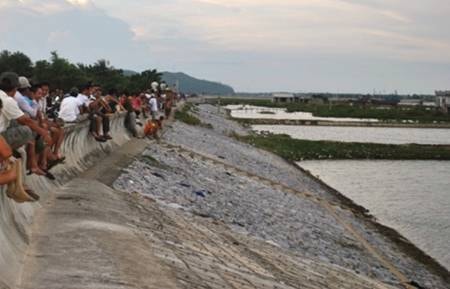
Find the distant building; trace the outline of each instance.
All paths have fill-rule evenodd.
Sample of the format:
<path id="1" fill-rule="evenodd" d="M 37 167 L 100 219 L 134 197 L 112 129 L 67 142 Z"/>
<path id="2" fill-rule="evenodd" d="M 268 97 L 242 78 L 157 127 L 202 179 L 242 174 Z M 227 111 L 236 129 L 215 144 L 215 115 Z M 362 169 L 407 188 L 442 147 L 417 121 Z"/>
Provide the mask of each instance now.
<path id="1" fill-rule="evenodd" d="M 273 102 L 278 103 L 289 103 L 298 102 L 299 100 L 300 99 L 293 94 L 289 93 L 274 93 L 273 95 L 272 93 L 273 101 Z"/>
<path id="2" fill-rule="evenodd" d="M 450 104 L 450 91 L 436 91 L 436 106 L 440 108 L 443 112 L 447 113 L 449 112 Z"/>

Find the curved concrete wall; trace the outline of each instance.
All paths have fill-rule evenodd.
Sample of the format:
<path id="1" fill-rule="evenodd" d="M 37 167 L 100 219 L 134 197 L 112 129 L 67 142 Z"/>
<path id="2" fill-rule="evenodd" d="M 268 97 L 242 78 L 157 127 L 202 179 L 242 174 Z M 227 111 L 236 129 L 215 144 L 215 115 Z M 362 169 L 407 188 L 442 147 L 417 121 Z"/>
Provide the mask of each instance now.
<path id="1" fill-rule="evenodd" d="M 124 114 L 114 116 L 111 120 L 111 133 L 113 140 L 106 143 L 97 143 L 88 133 L 89 127 L 87 122 L 74 125 L 70 125 L 65 128 L 66 134 L 64 142 L 62 146 L 62 152 L 66 157 L 66 163 L 55 168 L 52 170 L 58 181 L 52 182 L 43 177 L 27 176 L 26 183 L 38 193 L 42 197 L 39 203 L 18 204 L 6 197 L 5 187 L 0 188 L 0 289 L 7 289 L 14 288 L 22 269 L 24 257 L 27 251 L 30 235 L 31 228 L 35 211 L 40 208 L 40 204 L 49 199 L 51 192 L 81 172 L 93 165 L 95 161 L 127 142 L 130 138 L 124 126 Z"/>

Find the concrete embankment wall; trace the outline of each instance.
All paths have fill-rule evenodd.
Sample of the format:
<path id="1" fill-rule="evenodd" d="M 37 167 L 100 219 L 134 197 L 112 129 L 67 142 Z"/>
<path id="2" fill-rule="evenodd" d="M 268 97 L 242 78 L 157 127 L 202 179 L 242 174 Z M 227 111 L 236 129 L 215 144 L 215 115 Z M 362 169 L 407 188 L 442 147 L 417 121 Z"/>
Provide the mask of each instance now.
<path id="1" fill-rule="evenodd" d="M 52 191 L 86 169 L 93 165 L 98 159 L 127 142 L 129 137 L 124 126 L 124 115 L 116 115 L 111 120 L 111 134 L 114 139 L 106 143 L 97 143 L 88 133 L 89 127 L 87 122 L 75 125 L 70 125 L 65 128 L 66 133 L 65 140 L 62 146 L 62 152 L 66 157 L 65 164 L 55 167 L 52 171 L 57 178 L 57 181 L 52 182 L 43 177 L 31 176 L 26 176 L 26 184 L 42 197 L 39 203 L 18 204 L 11 200 L 6 195 L 6 187 L 0 188 L 0 289 L 8 289 L 14 287 L 21 272 L 23 266 L 23 262 L 29 243 L 31 227 L 36 210 L 40 209 L 40 204 L 46 202 L 51 196 Z"/>

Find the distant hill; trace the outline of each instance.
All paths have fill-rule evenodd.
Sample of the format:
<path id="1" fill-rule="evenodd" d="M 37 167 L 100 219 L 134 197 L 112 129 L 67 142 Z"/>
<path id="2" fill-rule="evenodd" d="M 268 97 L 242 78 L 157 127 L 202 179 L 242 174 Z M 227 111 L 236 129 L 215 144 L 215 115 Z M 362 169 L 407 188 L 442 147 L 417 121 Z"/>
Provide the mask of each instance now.
<path id="1" fill-rule="evenodd" d="M 189 94 L 199 94 L 222 95 L 230 95 L 234 94 L 234 89 L 230 86 L 215 82 L 204 80 L 197 79 L 188 75 L 184 73 L 179 73 L 163 72 L 163 76 L 162 79 L 170 86 L 175 86 L 178 80 L 179 88 L 181 92 Z"/>
<path id="2" fill-rule="evenodd" d="M 126 76 L 132 76 L 140 73 L 137 72 L 132 70 L 125 70 L 124 68 L 123 73 L 123 75 Z"/>

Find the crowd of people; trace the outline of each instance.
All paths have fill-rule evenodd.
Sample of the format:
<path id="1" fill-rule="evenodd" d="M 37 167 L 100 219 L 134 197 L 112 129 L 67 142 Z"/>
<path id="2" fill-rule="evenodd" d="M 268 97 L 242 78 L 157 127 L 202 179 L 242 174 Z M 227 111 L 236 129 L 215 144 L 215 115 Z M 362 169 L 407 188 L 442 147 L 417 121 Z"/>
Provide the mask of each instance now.
<path id="1" fill-rule="evenodd" d="M 110 133 L 110 121 L 115 113 L 126 113 L 124 126 L 135 137 L 151 136 L 156 138 L 164 120 L 170 115 L 172 109 L 179 96 L 164 84 L 153 82 L 149 90 L 141 92 L 119 92 L 115 89 L 110 89 L 105 93 L 100 85 L 93 83 L 87 83 L 79 87 L 74 87 L 66 94 L 60 89 L 50 89 L 50 84 L 45 82 L 33 84 L 25 76 L 19 76 L 13 72 L 5 72 L 0 75 L 0 185 L 7 185 L 7 196 L 19 203 L 38 201 L 40 196 L 24 184 L 24 174 L 41 176 L 54 180 L 55 176 L 51 172 L 52 168 L 65 162 L 65 158 L 61 153 L 61 148 L 65 135 L 64 127 L 72 123 L 89 122 L 89 135 L 99 142 L 107 142 L 113 138 Z M 143 135 L 138 133 L 137 126 L 144 126 Z"/>

